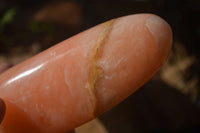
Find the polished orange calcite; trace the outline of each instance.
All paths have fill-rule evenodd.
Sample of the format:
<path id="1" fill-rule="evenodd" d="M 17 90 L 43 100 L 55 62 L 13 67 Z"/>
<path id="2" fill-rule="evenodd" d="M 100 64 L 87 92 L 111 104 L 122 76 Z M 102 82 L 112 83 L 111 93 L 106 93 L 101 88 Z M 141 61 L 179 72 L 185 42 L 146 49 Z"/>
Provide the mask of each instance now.
<path id="1" fill-rule="evenodd" d="M 4 101 L 6 105 L 5 115 L 0 127 L 1 133 L 52 133 L 63 133 L 69 131 L 78 126 L 94 118 L 113 107 L 134 92 L 146 82 L 157 72 L 168 56 L 172 42 L 172 32 L 170 27 L 164 20 L 157 16 L 150 14 L 137 14 L 114 19 L 94 27 L 68 39 L 54 46 L 24 62 L 12 68 L 0 75 L 0 96 Z"/>

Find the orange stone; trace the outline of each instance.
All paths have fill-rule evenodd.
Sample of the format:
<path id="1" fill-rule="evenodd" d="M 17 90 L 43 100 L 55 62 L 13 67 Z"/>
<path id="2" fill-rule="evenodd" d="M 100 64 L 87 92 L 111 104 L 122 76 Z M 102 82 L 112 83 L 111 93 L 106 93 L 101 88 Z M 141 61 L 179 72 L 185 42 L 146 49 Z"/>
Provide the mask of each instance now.
<path id="1" fill-rule="evenodd" d="M 4 102 L 6 107 L 5 111 L 5 115 L 0 125 L 0 133 L 7 133 L 65 133 L 84 123 L 93 119 L 114 106 L 123 100 L 134 92 L 152 77 L 160 68 L 166 59 L 170 51 L 172 43 L 172 32 L 170 27 L 164 20 L 157 16 L 150 14 L 137 14 L 114 19 L 94 27 L 62 42 L 35 56 L 1 74 L 0 79 L 0 97 Z"/>

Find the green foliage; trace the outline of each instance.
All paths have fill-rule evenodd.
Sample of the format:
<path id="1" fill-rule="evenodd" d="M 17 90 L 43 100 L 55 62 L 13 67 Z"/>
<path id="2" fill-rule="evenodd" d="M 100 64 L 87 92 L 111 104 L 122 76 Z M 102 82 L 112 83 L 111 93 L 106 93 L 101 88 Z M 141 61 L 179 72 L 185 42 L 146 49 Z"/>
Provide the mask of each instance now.
<path id="1" fill-rule="evenodd" d="M 5 12 L 1 17 L 0 20 L 0 43 L 2 43 L 4 47 L 4 48 L 8 48 L 13 45 L 13 43 L 9 36 L 7 36 L 4 32 L 5 29 L 7 25 L 13 23 L 15 15 L 16 15 L 17 11 L 18 10 L 14 7 L 11 8 L 6 11 Z"/>
<path id="2" fill-rule="evenodd" d="M 54 32 L 54 28 L 51 24 L 40 22 L 32 22 L 34 21 L 30 22 L 28 26 L 32 33 L 44 33 L 48 36 L 53 36 Z"/>
<path id="3" fill-rule="evenodd" d="M 11 8 L 9 9 L 5 12 L 0 20 L 0 33 L 3 32 L 4 29 L 6 25 L 7 25 L 13 22 L 14 18 L 15 14 L 16 16 L 17 9 L 15 8 Z"/>

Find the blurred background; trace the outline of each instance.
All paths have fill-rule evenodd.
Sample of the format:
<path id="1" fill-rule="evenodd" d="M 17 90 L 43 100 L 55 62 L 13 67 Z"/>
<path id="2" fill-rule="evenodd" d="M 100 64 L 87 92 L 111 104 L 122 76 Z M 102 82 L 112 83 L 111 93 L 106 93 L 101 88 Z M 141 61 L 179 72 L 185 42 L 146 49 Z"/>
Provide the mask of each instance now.
<path id="1" fill-rule="evenodd" d="M 132 95 L 126 100 L 108 112 L 99 117 L 99 118 L 76 130 L 81 133 L 161 133 L 165 132 L 174 133 L 200 133 L 200 56 L 200 0 L 41 0 L 0 0 L 0 64 L 4 64 L 4 66 L 12 66 L 19 63 L 28 58 L 86 29 L 113 18 L 136 13 L 153 13 L 158 15 L 165 19 L 171 26 L 174 34 L 173 48 L 169 56 L 168 60 L 158 73 L 145 85 L 138 91 Z"/>

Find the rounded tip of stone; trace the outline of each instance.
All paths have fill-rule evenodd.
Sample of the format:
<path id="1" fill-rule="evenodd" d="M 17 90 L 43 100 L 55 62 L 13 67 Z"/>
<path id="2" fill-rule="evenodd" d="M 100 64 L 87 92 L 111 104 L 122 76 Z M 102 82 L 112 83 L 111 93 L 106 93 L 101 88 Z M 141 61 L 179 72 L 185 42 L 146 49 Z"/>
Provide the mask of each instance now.
<path id="1" fill-rule="evenodd" d="M 158 16 L 151 14 L 146 21 L 146 27 L 147 27 L 149 31 L 152 35 L 155 40 L 155 42 L 158 46 L 158 48 L 163 56 L 167 56 L 169 52 L 170 48 L 171 50 L 172 40 L 172 32 L 171 28 L 167 22 L 165 20 Z"/>
<path id="2" fill-rule="evenodd" d="M 5 103 L 0 97 L 0 123 L 1 123 L 4 117 L 6 108 Z"/>

